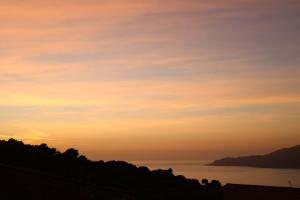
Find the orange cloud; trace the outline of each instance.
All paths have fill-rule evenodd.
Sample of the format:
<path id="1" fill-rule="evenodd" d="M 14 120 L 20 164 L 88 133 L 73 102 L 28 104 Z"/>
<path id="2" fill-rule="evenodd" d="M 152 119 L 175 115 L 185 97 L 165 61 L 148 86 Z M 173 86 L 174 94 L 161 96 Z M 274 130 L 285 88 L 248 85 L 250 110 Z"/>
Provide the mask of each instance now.
<path id="1" fill-rule="evenodd" d="M 230 145 L 223 145 L 223 140 L 236 147 L 237 151 L 247 151 L 239 145 L 249 139 L 259 146 L 261 138 L 269 138 L 271 146 L 300 140 L 298 133 L 300 95 L 298 90 L 299 80 L 298 38 L 297 21 L 299 2 L 291 0 L 283 2 L 279 0 L 247 1 L 233 0 L 227 1 L 191 0 L 185 1 L 163 0 L 133 0 L 91 1 L 87 2 L 82 0 L 64 1 L 13 0 L 0 3 L 0 126 L 3 131 L 0 137 L 5 138 L 12 136 L 35 143 L 45 141 L 62 148 L 73 145 L 81 148 L 95 158 L 102 155 L 98 146 L 108 151 L 110 156 L 132 156 L 137 149 L 149 156 L 158 153 L 185 152 L 195 158 L 200 151 L 212 155 L 225 150 Z M 84 145 L 82 141 L 91 145 Z"/>

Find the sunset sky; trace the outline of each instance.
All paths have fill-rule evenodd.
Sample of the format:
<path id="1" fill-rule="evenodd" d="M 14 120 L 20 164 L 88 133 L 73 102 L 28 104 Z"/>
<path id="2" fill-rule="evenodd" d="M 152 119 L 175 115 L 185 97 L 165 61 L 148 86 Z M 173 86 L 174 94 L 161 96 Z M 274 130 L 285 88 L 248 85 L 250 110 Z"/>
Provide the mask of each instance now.
<path id="1" fill-rule="evenodd" d="M 294 0 L 42 0 L 0 0 L 0 139 L 7 139 L 13 137 L 34 144 L 46 143 L 61 150 L 70 147 L 75 147 L 92 159 L 116 159 L 127 160 L 150 159 L 212 159 L 227 156 L 269 152 L 277 148 L 300 144 L 300 0 Z"/>

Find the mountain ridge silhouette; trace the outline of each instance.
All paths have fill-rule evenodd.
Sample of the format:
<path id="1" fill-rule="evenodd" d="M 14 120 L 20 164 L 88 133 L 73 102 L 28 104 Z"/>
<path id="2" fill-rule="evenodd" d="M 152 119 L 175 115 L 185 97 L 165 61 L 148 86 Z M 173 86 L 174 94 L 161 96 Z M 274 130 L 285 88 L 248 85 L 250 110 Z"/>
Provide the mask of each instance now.
<path id="1" fill-rule="evenodd" d="M 208 165 L 217 166 L 246 166 L 250 167 L 269 168 L 285 168 L 300 169 L 300 145 L 296 145 L 291 147 L 279 149 L 267 154 L 261 155 L 255 155 L 236 157 L 228 157 L 221 159 L 216 160 L 214 161 L 210 164 Z"/>

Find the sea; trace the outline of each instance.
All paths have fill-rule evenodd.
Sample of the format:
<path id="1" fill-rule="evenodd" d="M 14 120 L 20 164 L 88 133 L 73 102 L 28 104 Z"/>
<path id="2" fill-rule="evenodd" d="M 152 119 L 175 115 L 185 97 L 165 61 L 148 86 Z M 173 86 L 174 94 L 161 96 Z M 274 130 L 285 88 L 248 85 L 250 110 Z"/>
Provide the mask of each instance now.
<path id="1" fill-rule="evenodd" d="M 138 166 L 148 166 L 151 170 L 158 169 L 167 169 L 172 168 L 175 175 L 182 175 L 188 178 L 192 178 L 200 180 L 204 179 L 213 180 L 218 180 L 224 185 L 228 183 L 242 184 L 259 185 L 273 186 L 290 187 L 300 188 L 300 169 L 284 169 L 262 168 L 249 167 L 213 166 L 208 166 L 207 164 L 213 162 L 205 160 L 199 161 L 180 161 L 176 161 L 132 161 L 130 162 Z"/>

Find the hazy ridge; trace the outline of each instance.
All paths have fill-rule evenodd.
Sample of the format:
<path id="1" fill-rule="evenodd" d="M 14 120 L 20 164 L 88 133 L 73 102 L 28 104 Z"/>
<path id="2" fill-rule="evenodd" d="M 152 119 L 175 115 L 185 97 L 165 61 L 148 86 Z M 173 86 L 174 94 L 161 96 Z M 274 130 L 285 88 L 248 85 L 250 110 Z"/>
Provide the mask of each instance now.
<path id="1" fill-rule="evenodd" d="M 288 148 L 285 148 L 277 150 L 268 154 L 262 155 L 257 155 L 238 157 L 229 157 L 218 160 L 216 160 L 209 165 L 218 166 L 248 166 L 252 167 L 273 168 L 289 168 L 300 169 L 300 145 L 299 145 Z"/>

